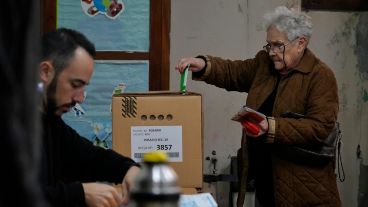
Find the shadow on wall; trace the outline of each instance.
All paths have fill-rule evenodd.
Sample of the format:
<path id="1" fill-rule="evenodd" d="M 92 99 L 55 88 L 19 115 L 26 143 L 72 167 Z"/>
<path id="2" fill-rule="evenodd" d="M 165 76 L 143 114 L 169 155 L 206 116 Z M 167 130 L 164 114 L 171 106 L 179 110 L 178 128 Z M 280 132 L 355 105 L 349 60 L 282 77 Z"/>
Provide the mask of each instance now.
<path id="1" fill-rule="evenodd" d="M 368 205 L 368 166 L 361 164 L 360 169 L 359 185 L 358 200 L 358 207 L 367 207 Z"/>
<path id="2" fill-rule="evenodd" d="M 356 45 L 355 54 L 357 58 L 357 68 L 360 73 L 360 77 L 362 82 L 368 81 L 368 60 L 367 56 L 368 52 L 368 13 L 361 13 L 357 24 L 356 31 Z M 364 207 L 368 206 L 368 166 L 366 166 L 361 163 L 360 168 L 359 186 L 358 197 L 358 207 Z M 368 88 L 363 88 L 362 101 L 367 104 L 368 101 Z"/>
<path id="3" fill-rule="evenodd" d="M 356 31 L 356 45 L 355 54 L 357 57 L 357 62 L 358 62 L 357 66 L 361 74 L 362 79 L 367 81 L 368 79 L 368 60 L 367 56 L 368 52 L 368 13 L 361 13 L 357 24 Z"/>

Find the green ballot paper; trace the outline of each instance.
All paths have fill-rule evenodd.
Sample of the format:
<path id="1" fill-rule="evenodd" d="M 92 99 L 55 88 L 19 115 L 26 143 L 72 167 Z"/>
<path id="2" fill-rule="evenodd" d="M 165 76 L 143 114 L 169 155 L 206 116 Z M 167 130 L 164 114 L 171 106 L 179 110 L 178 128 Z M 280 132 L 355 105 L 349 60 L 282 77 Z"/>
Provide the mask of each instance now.
<path id="1" fill-rule="evenodd" d="M 187 89 L 187 79 L 189 68 L 190 68 L 190 64 L 188 64 L 184 71 L 181 75 L 180 87 L 180 91 L 183 93 L 185 93 Z"/>

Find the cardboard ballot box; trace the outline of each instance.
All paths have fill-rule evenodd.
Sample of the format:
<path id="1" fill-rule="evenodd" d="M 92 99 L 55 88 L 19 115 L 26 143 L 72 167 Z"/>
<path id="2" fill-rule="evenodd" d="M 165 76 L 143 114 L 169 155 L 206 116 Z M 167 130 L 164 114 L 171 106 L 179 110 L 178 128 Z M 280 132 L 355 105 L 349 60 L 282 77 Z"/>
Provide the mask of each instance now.
<path id="1" fill-rule="evenodd" d="M 160 150 L 166 151 L 169 157 L 169 163 L 178 175 L 178 182 L 181 187 L 190 188 L 202 188 L 202 157 L 202 99 L 200 94 L 190 93 L 185 94 L 170 92 L 150 92 L 148 93 L 125 93 L 113 96 L 112 101 L 112 148 L 119 153 L 130 157 L 135 161 L 140 162 L 145 152 Z"/>

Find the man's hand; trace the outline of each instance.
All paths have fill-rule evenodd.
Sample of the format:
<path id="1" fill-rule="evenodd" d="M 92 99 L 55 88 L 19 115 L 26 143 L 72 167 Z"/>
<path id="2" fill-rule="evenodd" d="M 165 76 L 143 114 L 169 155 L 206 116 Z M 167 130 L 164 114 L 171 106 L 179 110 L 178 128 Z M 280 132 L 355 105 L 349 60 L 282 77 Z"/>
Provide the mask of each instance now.
<path id="1" fill-rule="evenodd" d="M 100 183 L 82 183 L 85 195 L 85 201 L 87 206 L 90 207 L 117 207 L 122 204 L 123 200 L 122 195 L 112 186 L 106 184 Z"/>
<path id="2" fill-rule="evenodd" d="M 129 203 L 130 199 L 130 191 L 132 188 L 134 184 L 134 180 L 136 176 L 140 171 L 140 168 L 135 166 L 132 166 L 127 172 L 122 183 L 122 203 L 123 205 L 127 205 Z"/>

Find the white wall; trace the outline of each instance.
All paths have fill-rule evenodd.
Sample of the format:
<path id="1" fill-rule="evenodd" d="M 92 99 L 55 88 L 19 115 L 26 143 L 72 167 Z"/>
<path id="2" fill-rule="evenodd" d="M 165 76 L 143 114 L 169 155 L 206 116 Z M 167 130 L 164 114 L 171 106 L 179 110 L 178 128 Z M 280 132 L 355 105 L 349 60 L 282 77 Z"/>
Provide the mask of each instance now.
<path id="1" fill-rule="evenodd" d="M 170 76 L 170 90 L 179 91 L 179 74 L 174 69 L 175 65 L 181 57 L 194 56 L 201 54 L 208 54 L 233 59 L 251 58 L 265 43 L 265 33 L 260 27 L 264 13 L 272 10 L 279 5 L 289 5 L 295 2 L 300 5 L 299 1 L 263 0 L 171 0 L 171 49 L 170 66 L 172 70 Z M 363 75 L 368 69 L 362 73 L 362 67 L 357 67 L 356 45 L 356 29 L 361 17 L 362 13 L 340 12 L 318 12 L 314 11 L 308 13 L 312 18 L 314 25 L 314 33 L 309 47 L 324 61 L 333 68 L 339 85 L 340 105 L 339 120 L 342 125 L 343 139 L 344 143 L 342 152 L 346 179 L 345 183 L 339 183 L 340 192 L 344 206 L 357 206 L 359 168 L 362 160 L 356 158 L 356 148 L 359 143 L 363 151 L 362 155 L 367 166 L 368 130 L 368 100 L 364 96 L 364 92 L 368 91 L 368 77 Z M 211 156 L 211 151 L 216 150 L 218 162 L 218 174 L 229 174 L 230 157 L 236 155 L 236 151 L 240 146 L 241 129 L 240 125 L 230 120 L 231 116 L 245 103 L 246 95 L 236 92 L 229 92 L 204 83 L 188 80 L 188 90 L 198 92 L 203 95 L 204 125 L 204 156 Z M 205 184 L 205 189 L 213 192 L 220 206 L 227 206 L 228 186 L 224 183 L 210 184 Z M 204 174 L 212 174 L 212 166 L 205 160 Z M 362 54 L 357 56 L 362 58 Z"/>

